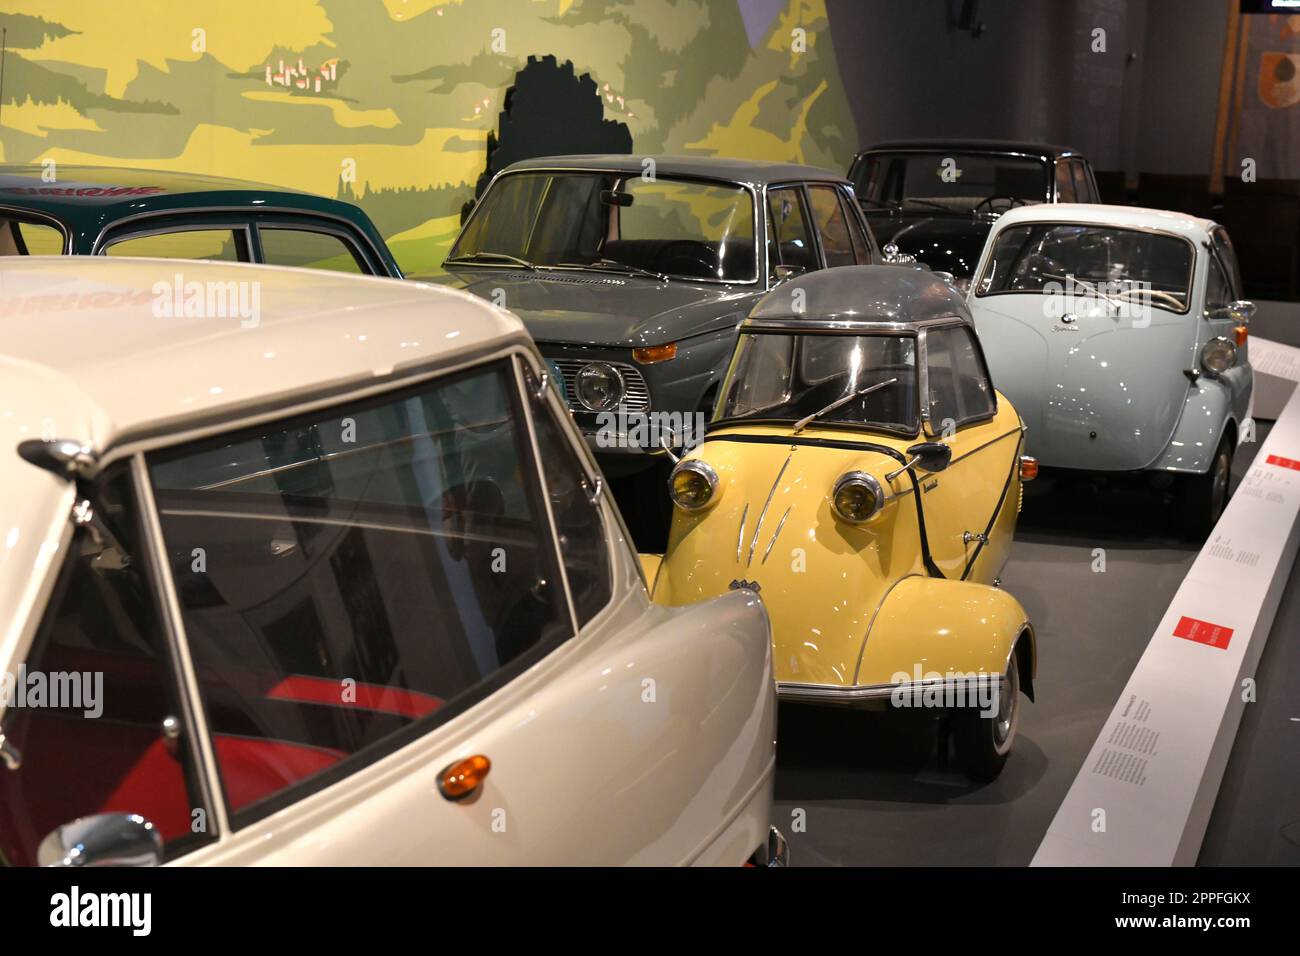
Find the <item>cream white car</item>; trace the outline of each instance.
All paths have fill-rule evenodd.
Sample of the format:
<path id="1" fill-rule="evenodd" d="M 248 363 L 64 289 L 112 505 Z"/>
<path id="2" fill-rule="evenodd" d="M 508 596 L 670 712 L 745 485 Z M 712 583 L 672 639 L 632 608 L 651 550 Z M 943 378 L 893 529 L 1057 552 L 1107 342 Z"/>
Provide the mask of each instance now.
<path id="1" fill-rule="evenodd" d="M 737 864 L 783 862 L 784 842 L 770 829 L 776 717 L 768 620 L 758 598 L 745 590 L 684 609 L 651 605 L 640 566 L 592 461 L 519 320 L 475 297 L 431 286 L 248 265 L 137 260 L 31 260 L 0 263 L 0 691 L 0 862 L 11 864 Z"/>

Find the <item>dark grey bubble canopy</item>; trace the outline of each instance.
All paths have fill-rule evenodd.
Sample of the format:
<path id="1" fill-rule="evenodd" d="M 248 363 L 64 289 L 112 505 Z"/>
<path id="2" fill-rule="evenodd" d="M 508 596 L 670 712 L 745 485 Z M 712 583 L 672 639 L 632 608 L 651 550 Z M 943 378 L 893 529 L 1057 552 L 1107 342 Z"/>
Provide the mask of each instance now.
<path id="1" fill-rule="evenodd" d="M 971 317 L 962 294 L 945 280 L 926 270 L 893 265 L 835 267 L 804 274 L 783 283 L 759 301 L 741 327 L 782 326 L 794 325 L 847 328 L 869 325 L 911 326 L 938 319 L 958 316 L 970 323 Z"/>

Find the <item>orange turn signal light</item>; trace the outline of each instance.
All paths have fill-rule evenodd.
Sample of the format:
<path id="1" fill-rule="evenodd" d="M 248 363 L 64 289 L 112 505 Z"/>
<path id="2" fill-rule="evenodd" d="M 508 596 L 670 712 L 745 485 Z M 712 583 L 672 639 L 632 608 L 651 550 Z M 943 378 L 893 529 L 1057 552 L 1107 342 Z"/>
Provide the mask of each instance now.
<path id="1" fill-rule="evenodd" d="M 440 793 L 448 800 L 455 801 L 468 797 L 478 789 L 490 771 L 492 765 L 488 757 L 481 755 L 475 755 L 452 764 L 444 769 L 438 776 L 438 785 Z"/>
<path id="2" fill-rule="evenodd" d="M 652 364 L 673 359 L 677 353 L 677 343 L 669 343 L 664 345 L 634 348 L 632 353 L 634 361 L 640 364 Z"/>
<path id="3" fill-rule="evenodd" d="M 1245 345 L 1248 335 L 1248 326 L 1242 324 L 1234 327 L 1235 343 L 1239 346 Z"/>
<path id="4" fill-rule="evenodd" d="M 1037 459 L 1030 456 L 1021 456 L 1019 460 L 1019 467 L 1020 477 L 1022 481 L 1032 481 L 1038 476 L 1039 466 Z"/>

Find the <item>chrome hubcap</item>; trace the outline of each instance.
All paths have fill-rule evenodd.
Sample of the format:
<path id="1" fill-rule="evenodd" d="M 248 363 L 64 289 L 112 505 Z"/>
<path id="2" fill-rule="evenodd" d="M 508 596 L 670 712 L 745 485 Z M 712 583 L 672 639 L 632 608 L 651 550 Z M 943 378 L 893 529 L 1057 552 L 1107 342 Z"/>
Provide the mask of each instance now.
<path id="1" fill-rule="evenodd" d="M 993 731 L 995 743 L 999 752 L 1006 751 L 1015 732 L 1019 692 L 1019 679 L 1016 659 L 1014 653 L 1011 658 L 1005 680 L 999 695 L 998 710 L 993 722 Z"/>
<path id="2" fill-rule="evenodd" d="M 1227 455 L 1223 454 L 1216 459 L 1212 503 L 1213 513 L 1216 518 L 1220 515 L 1226 506 L 1228 485 L 1230 473 L 1230 463 Z"/>

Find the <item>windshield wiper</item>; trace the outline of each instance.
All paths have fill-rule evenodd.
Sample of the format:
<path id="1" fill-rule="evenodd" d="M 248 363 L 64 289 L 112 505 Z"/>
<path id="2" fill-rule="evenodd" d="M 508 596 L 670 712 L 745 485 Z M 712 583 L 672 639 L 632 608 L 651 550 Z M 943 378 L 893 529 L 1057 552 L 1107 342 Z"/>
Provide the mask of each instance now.
<path id="1" fill-rule="evenodd" d="M 1053 279 L 1059 279 L 1064 282 L 1070 282 L 1082 286 L 1097 297 L 1102 299 L 1114 307 L 1119 308 L 1126 307 L 1126 303 L 1104 292 L 1096 285 L 1088 281 L 1068 274 L 1062 278 L 1044 271 L 1043 275 Z"/>
<path id="2" fill-rule="evenodd" d="M 589 263 L 563 262 L 556 264 L 555 268 L 582 269 L 591 269 L 599 271 L 613 272 L 629 274 L 652 278 L 665 282 L 670 279 L 667 275 L 627 263 L 605 258 L 601 258 Z"/>
<path id="3" fill-rule="evenodd" d="M 888 385 L 897 383 L 898 379 L 895 377 L 847 394 L 821 409 L 797 421 L 792 429 L 796 435 L 803 430 L 807 425 L 821 416 L 838 408 L 852 400 L 863 396 Z"/>
<path id="4" fill-rule="evenodd" d="M 534 264 L 526 260 L 509 254 L 483 251 L 449 258 L 444 261 L 444 265 L 497 263 L 509 264 L 530 270 L 537 268 Z"/>
<path id="5" fill-rule="evenodd" d="M 901 209 L 901 204 L 895 200 L 885 200 L 862 196 L 858 196 L 859 201 L 868 203 L 883 208 L 895 211 Z"/>

